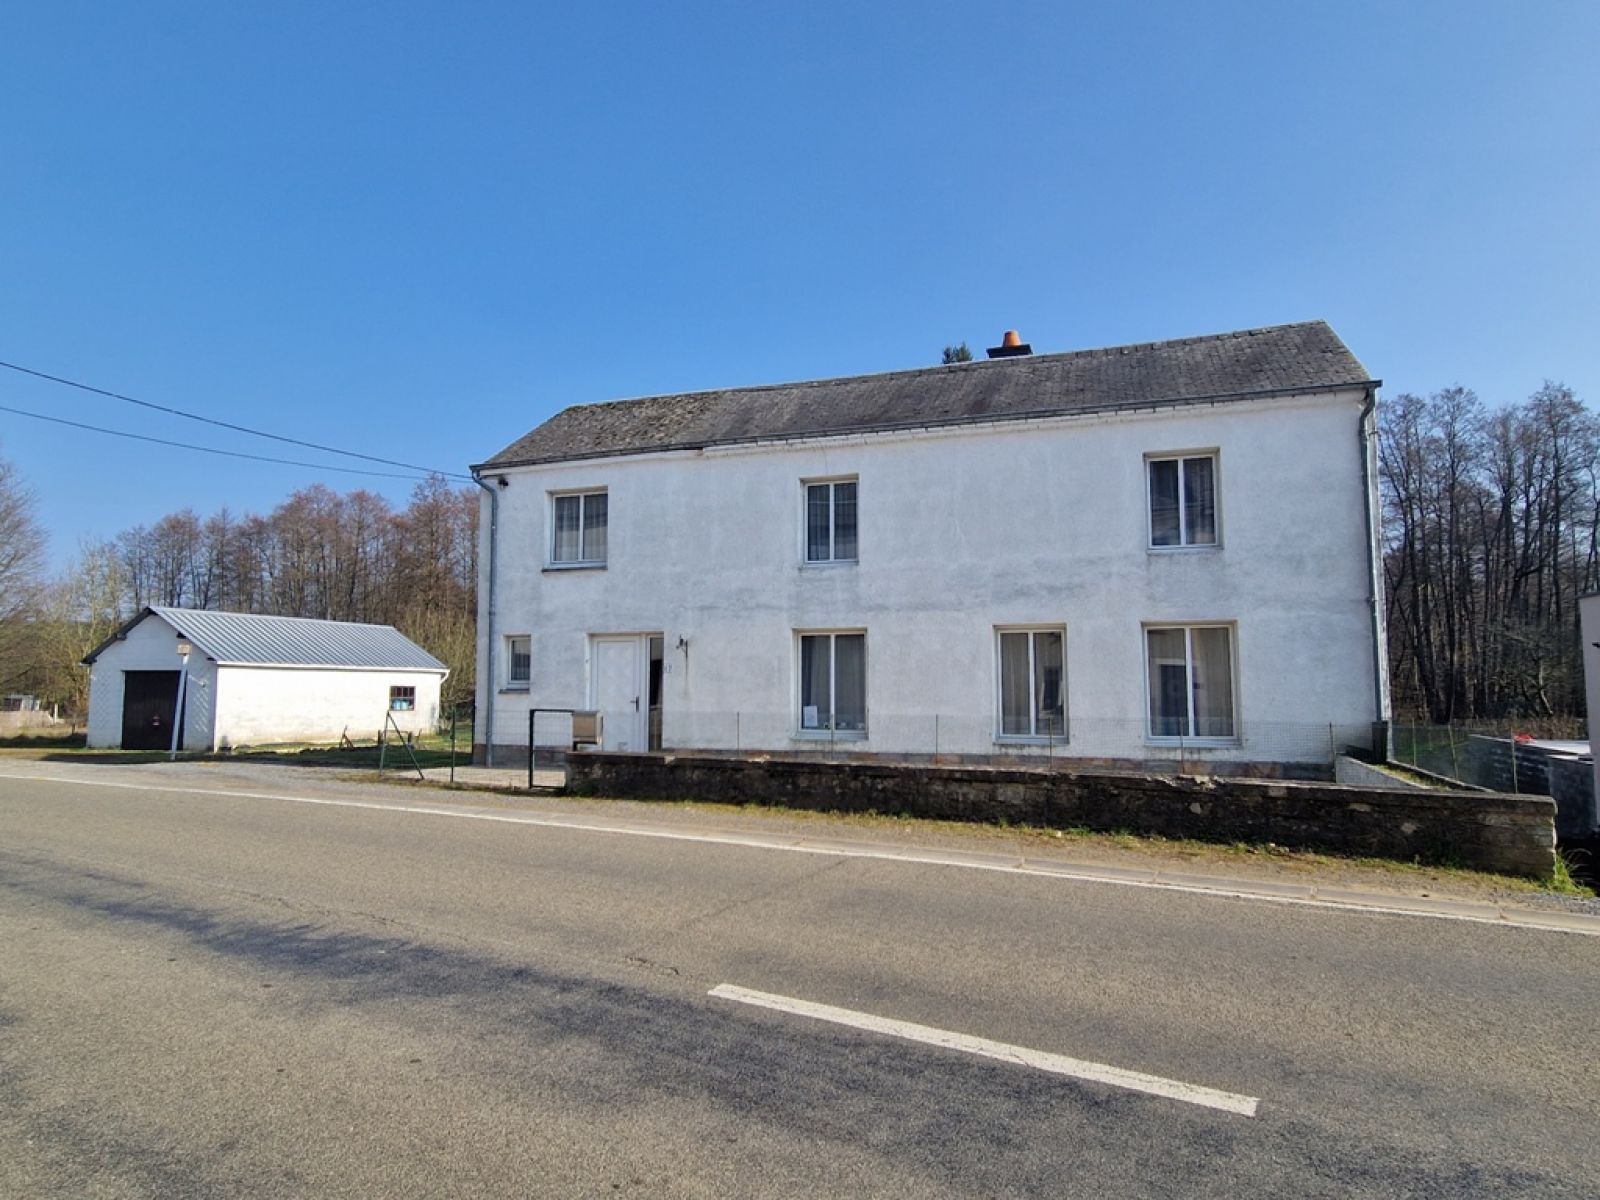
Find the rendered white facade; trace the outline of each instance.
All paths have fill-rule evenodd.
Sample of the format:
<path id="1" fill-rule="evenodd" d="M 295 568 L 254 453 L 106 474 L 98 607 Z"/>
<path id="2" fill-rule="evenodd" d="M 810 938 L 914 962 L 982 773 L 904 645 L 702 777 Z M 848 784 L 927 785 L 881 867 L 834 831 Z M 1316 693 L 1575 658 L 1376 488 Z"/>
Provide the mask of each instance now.
<path id="1" fill-rule="evenodd" d="M 1333 746 L 1368 743 L 1373 722 L 1387 719 L 1387 690 L 1373 564 L 1374 471 L 1369 390 L 1352 389 L 1127 412 L 634 454 L 536 466 L 489 467 L 483 474 L 498 492 L 493 671 L 488 670 L 488 587 L 480 586 L 478 742 L 517 751 L 528 746 L 529 708 L 605 708 L 608 747 L 646 749 L 650 732 L 629 713 L 626 644 L 636 642 L 632 688 L 647 708 L 649 636 L 661 637 L 660 744 L 665 749 L 808 751 L 820 738 L 800 728 L 798 637 L 808 630 L 865 632 L 866 737 L 822 735 L 854 753 L 1043 754 L 1095 759 L 1328 764 Z M 1147 629 L 1163 624 L 1226 626 L 1232 658 L 1233 736 L 1166 738 L 1152 732 Z M 1000 736 L 998 629 L 1039 628 L 1065 631 L 1065 737 L 1042 744 Z M 1214 455 L 1218 518 L 1216 545 L 1181 549 L 1150 547 L 1149 459 L 1177 455 Z M 805 561 L 804 482 L 851 478 L 858 483 L 859 555 L 854 563 L 811 565 Z M 608 493 L 608 543 L 604 567 L 551 566 L 553 494 L 596 489 Z M 531 671 L 525 687 L 507 678 L 507 638 L 531 638 Z M 485 496 L 480 563 L 490 563 L 491 498 Z"/>
<path id="2" fill-rule="evenodd" d="M 344 732 L 354 739 L 373 739 L 391 715 L 402 732 L 426 732 L 437 727 L 443 671 L 217 664 L 196 647 L 185 666 L 176 651 L 178 633 L 160 617 L 150 616 L 128 630 L 125 637 L 104 647 L 91 665 L 86 744 L 97 749 L 122 746 L 125 672 L 186 670 L 182 749 L 197 752 L 273 743 L 336 742 Z M 390 710 L 391 688 L 413 688 L 413 708 Z"/>

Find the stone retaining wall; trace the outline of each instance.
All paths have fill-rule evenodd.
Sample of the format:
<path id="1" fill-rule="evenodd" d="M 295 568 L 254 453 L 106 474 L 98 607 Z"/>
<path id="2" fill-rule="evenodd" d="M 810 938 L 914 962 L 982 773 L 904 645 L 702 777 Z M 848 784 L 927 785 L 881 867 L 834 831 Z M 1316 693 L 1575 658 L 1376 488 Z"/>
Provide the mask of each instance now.
<path id="1" fill-rule="evenodd" d="M 1547 798 L 1479 792 L 1413 791 L 1212 777 L 1182 777 L 1040 769 L 919 766 L 684 755 L 587 752 L 569 756 L 569 791 L 613 797 L 775 805 L 825 811 L 874 811 L 927 818 L 1113 831 L 1227 842 L 1267 842 L 1347 854 L 1441 863 L 1544 878 L 1553 872 L 1555 860 L 1554 803 Z"/>

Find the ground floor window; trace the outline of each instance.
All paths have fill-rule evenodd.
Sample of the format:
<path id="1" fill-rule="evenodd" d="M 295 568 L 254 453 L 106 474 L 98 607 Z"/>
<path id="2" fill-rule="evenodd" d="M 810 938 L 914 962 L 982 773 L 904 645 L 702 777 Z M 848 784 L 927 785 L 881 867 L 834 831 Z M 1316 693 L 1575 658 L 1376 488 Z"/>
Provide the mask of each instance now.
<path id="1" fill-rule="evenodd" d="M 1232 628 L 1224 625 L 1157 626 L 1146 628 L 1149 700 L 1149 731 L 1152 738 L 1183 737 L 1229 739 L 1236 737 Z"/>
<path id="2" fill-rule="evenodd" d="M 1064 706 L 1064 633 L 1060 628 L 1048 629 L 1002 629 L 997 631 L 999 667 L 999 733 L 1002 738 L 1038 738 L 1061 739 L 1065 733 Z"/>
<path id="3" fill-rule="evenodd" d="M 866 730 L 865 659 L 865 634 L 860 632 L 828 632 L 799 634 L 799 725 L 802 732 L 815 731 L 846 732 L 864 736 Z"/>
<path id="4" fill-rule="evenodd" d="M 409 712 L 415 710 L 415 686 L 390 686 L 389 693 L 389 710 L 396 712 Z"/>
<path id="5" fill-rule="evenodd" d="M 515 689 L 525 689 L 530 686 L 531 674 L 531 636 L 512 636 L 507 639 L 508 653 L 507 676 L 507 687 Z"/>

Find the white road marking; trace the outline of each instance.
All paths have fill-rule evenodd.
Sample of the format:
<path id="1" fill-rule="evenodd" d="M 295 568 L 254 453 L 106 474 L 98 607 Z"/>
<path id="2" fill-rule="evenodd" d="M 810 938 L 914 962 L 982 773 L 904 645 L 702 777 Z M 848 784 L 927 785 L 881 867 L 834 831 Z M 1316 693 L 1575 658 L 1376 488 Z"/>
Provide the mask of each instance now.
<path id="1" fill-rule="evenodd" d="M 1278 895 L 1231 886 L 1223 880 L 1214 886 L 1156 879 L 1135 879 L 1099 873 L 1093 868 L 1053 862 L 1035 865 L 1021 859 L 1009 862 L 974 862 L 970 854 L 809 844 L 802 835 L 740 835 L 702 831 L 684 832 L 621 824 L 604 824 L 556 815 L 541 816 L 439 807 L 425 804 L 401 804 L 213 788 L 195 788 L 0 772 L 0 779 L 196 796 L 262 800 L 485 821 L 673 841 L 693 842 L 805 854 L 952 867 L 1204 896 L 1353 913 L 1412 917 L 1600 937 L 1600 920 L 1578 924 L 1552 925 L 1507 912 L 1480 915 L 1364 902 Z"/>
<path id="2" fill-rule="evenodd" d="M 866 1013 L 721 983 L 707 994 L 711 996 L 906 1040 L 999 1060 L 1034 1069 L 1180 1101 L 1249 1117 L 1256 1117 L 1259 1099 L 1085 1060 Z"/>

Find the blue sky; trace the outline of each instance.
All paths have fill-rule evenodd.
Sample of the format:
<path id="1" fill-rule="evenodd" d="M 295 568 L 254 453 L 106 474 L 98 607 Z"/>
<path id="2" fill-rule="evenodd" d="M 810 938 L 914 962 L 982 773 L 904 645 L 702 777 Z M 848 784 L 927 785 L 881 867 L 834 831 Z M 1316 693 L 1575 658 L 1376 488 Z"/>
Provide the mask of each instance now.
<path id="1" fill-rule="evenodd" d="M 0 23 L 0 358 L 149 400 L 392 458 L 462 471 L 568 404 L 681 390 L 906 368 L 936 362 L 944 344 L 965 340 L 978 352 L 1015 326 L 1040 353 L 1326 317 L 1392 394 L 1466 384 L 1492 403 L 1521 400 L 1550 376 L 1600 401 L 1600 4 L 797 4 L 561 5 L 462 3 L 10 5 Z M 183 507 L 263 512 L 305 483 L 372 487 L 402 501 L 409 483 L 216 459 L 0 416 L 0 449 L 33 485 L 60 564 L 78 544 Z M 0 404 L 148 434 L 273 455 L 282 448 L 0 371 Z"/>

